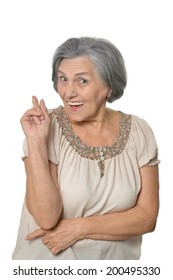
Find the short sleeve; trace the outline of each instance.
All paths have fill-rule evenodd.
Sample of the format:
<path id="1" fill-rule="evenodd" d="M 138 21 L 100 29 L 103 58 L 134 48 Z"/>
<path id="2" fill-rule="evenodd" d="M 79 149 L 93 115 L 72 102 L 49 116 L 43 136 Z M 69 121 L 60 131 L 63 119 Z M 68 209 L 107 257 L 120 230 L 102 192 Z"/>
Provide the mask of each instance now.
<path id="1" fill-rule="evenodd" d="M 49 134 L 47 145 L 48 149 L 48 159 L 52 162 L 57 165 L 59 164 L 59 136 L 59 128 L 58 124 L 54 110 L 49 110 L 49 114 L 51 121 L 50 125 Z M 23 160 L 27 157 L 29 156 L 28 149 L 27 141 L 26 136 L 23 142 L 23 154 L 22 158 Z"/>
<path id="2" fill-rule="evenodd" d="M 23 143 L 22 150 L 23 148 L 23 153 L 22 160 L 24 160 L 27 156 L 28 158 L 29 153 L 28 152 L 28 147 L 26 138 L 25 136 Z"/>
<path id="3" fill-rule="evenodd" d="M 158 158 L 158 148 L 157 143 L 155 137 L 151 128 L 146 121 L 135 116 L 133 116 L 133 124 L 132 133 L 134 134 L 134 138 L 136 149 L 137 158 L 139 167 L 148 166 L 153 166 L 159 164 L 160 162 Z"/>

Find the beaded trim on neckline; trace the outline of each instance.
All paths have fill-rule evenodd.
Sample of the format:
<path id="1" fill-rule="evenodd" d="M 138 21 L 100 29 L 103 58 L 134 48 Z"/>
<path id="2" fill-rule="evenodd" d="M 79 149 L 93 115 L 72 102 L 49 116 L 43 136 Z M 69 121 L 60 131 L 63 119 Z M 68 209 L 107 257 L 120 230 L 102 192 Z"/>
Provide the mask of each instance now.
<path id="1" fill-rule="evenodd" d="M 99 146 L 97 147 L 89 146 L 83 143 L 79 137 L 77 136 L 73 130 L 69 120 L 68 119 L 62 106 L 61 106 L 56 109 L 55 110 L 56 117 L 59 124 L 62 130 L 63 135 L 70 144 L 75 151 L 82 157 L 87 158 L 93 160 L 97 160 L 100 172 L 100 174 L 101 178 L 104 174 L 104 160 L 114 157 L 122 152 L 124 149 L 128 140 L 131 128 L 131 115 L 126 114 L 122 112 L 120 112 L 121 116 L 120 117 L 120 126 L 118 135 L 113 145 L 111 146 Z"/>

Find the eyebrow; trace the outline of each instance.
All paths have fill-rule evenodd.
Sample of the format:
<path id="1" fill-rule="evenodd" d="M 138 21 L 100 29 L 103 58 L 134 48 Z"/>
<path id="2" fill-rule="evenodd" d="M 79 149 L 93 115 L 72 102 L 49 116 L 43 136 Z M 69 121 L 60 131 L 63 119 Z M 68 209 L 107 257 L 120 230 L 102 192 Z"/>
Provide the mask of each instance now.
<path id="1" fill-rule="evenodd" d="M 87 72 L 78 72 L 80 73 L 76 73 L 75 76 L 87 75 L 91 75 Z M 63 71 L 59 70 L 56 72 L 66 75 Z"/>

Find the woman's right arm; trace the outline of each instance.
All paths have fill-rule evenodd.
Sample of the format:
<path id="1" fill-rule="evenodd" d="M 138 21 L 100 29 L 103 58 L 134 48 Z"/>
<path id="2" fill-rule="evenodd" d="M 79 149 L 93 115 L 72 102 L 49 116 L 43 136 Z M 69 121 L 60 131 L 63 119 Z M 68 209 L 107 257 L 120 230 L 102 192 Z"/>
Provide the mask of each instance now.
<path id="1" fill-rule="evenodd" d="M 50 229 L 54 227 L 58 222 L 62 212 L 62 202 L 60 193 L 58 185 L 57 174 L 57 166 L 51 162 L 41 160 L 39 161 L 38 159 L 35 161 L 28 156 L 25 160 L 25 167 L 27 179 L 26 180 L 26 197 L 25 197 L 27 208 L 36 221 L 39 226 L 45 229 Z"/>
<path id="2" fill-rule="evenodd" d="M 57 166 L 53 163 L 48 160 L 47 141 L 49 132 L 50 120 L 47 110 L 43 101 L 39 104 L 36 98 L 37 97 L 33 97 L 33 108 L 29 110 L 25 113 L 21 119 L 21 124 L 24 132 L 26 136 L 27 143 L 29 156 L 25 160 L 25 167 L 27 179 L 26 182 L 26 203 L 28 210 L 34 218 L 40 227 L 46 229 L 50 229 L 54 227 L 58 222 L 62 212 L 62 201 L 58 185 L 57 172 Z"/>

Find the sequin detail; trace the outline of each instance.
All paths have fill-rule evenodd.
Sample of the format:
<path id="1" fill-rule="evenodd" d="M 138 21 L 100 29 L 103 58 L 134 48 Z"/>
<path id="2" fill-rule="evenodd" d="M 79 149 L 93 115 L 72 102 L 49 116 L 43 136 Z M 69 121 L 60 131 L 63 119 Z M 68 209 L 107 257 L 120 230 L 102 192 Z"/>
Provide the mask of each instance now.
<path id="1" fill-rule="evenodd" d="M 75 134 L 62 106 L 61 106 L 56 109 L 55 110 L 56 117 L 59 124 L 62 130 L 62 133 L 66 139 L 70 144 L 75 151 L 82 157 L 98 161 L 98 164 L 100 172 L 100 174 L 101 178 L 104 174 L 105 165 L 104 164 L 104 160 L 114 157 L 122 152 L 124 149 L 128 140 L 131 128 L 131 115 L 126 114 L 122 112 L 120 112 L 121 116 L 120 117 L 120 126 L 119 133 L 113 145 L 111 146 L 101 146 L 95 147 L 89 146 L 83 143 L 77 135 Z"/>

